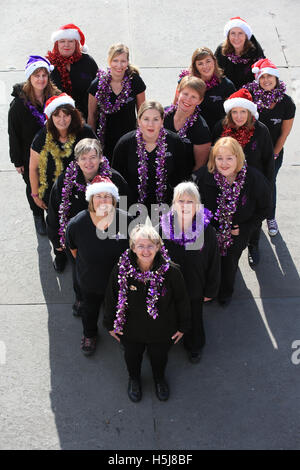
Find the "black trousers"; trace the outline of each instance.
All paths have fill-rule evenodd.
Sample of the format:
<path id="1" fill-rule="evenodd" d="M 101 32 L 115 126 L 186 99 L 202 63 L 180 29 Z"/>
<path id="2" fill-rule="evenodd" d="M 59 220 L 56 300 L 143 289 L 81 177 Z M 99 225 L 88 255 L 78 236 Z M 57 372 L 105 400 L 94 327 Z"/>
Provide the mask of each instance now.
<path id="1" fill-rule="evenodd" d="M 97 324 L 99 316 L 100 307 L 104 299 L 104 294 L 101 295 L 94 293 L 81 290 L 82 296 L 82 315 L 83 333 L 87 338 L 91 338 L 97 335 L 98 329 Z"/>
<path id="2" fill-rule="evenodd" d="M 82 296 L 80 287 L 79 282 L 77 277 L 76 266 L 76 261 L 71 252 L 67 249 L 66 250 L 67 257 L 71 265 L 72 271 L 72 275 L 73 289 L 75 293 L 76 300 L 81 302 L 82 300 Z"/>
<path id="3" fill-rule="evenodd" d="M 29 177 L 29 170 L 24 169 L 24 173 L 22 176 L 24 181 L 26 185 L 26 195 L 30 208 L 33 213 L 34 216 L 40 217 L 44 217 L 44 210 L 39 207 L 35 204 L 34 200 L 31 195 L 31 187 Z"/>
<path id="4" fill-rule="evenodd" d="M 184 346 L 188 351 L 195 352 L 199 352 L 205 345 L 205 333 L 203 319 L 203 298 L 198 298 L 200 299 L 191 300 L 191 328 L 188 332 L 184 334 L 183 339 Z"/>
<path id="5" fill-rule="evenodd" d="M 229 298 L 233 295 L 235 279 L 239 260 L 243 251 L 246 247 L 248 243 L 248 238 L 237 236 L 233 236 L 234 242 L 227 251 L 227 256 L 221 256 L 221 279 L 219 291 L 218 298 L 223 299 Z"/>
<path id="6" fill-rule="evenodd" d="M 153 377 L 155 382 L 158 382 L 163 379 L 168 360 L 168 353 L 173 343 L 171 339 L 167 341 L 159 343 L 148 343 L 134 342 L 122 337 L 121 342 L 125 348 L 124 357 L 129 375 L 132 379 L 140 379 L 143 354 L 146 348 L 149 356 Z"/>

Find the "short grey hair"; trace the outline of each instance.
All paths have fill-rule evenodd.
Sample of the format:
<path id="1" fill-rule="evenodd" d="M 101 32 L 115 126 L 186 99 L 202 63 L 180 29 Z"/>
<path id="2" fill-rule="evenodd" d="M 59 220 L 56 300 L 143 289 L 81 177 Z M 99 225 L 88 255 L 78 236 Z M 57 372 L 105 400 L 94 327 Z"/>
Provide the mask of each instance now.
<path id="1" fill-rule="evenodd" d="M 130 234 L 130 238 L 129 243 L 130 249 L 134 248 L 136 240 L 139 238 L 149 239 L 152 243 L 158 246 L 159 246 L 159 250 L 163 245 L 163 242 L 159 234 L 155 229 L 153 226 L 145 224 L 137 224 L 133 229 Z"/>
<path id="2" fill-rule="evenodd" d="M 173 196 L 173 200 L 172 204 L 175 204 L 179 198 L 185 194 L 187 194 L 192 198 L 193 198 L 196 204 L 201 204 L 201 201 L 199 191 L 197 186 L 194 182 L 186 181 L 178 184 L 174 189 Z"/>
<path id="3" fill-rule="evenodd" d="M 84 138 L 77 143 L 74 150 L 75 160 L 78 160 L 80 156 L 90 152 L 90 151 L 95 150 L 97 155 L 97 156 L 102 157 L 103 153 L 102 147 L 100 143 L 97 139 L 88 138 Z"/>

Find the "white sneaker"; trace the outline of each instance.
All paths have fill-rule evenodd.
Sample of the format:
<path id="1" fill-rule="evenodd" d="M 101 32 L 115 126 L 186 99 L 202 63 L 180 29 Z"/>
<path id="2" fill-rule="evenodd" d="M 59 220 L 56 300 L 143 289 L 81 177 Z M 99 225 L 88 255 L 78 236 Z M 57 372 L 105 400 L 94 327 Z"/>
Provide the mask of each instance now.
<path id="1" fill-rule="evenodd" d="M 271 237 L 276 236 L 279 230 L 278 227 L 277 223 L 275 219 L 269 219 L 271 220 L 267 220 L 268 232 Z"/>

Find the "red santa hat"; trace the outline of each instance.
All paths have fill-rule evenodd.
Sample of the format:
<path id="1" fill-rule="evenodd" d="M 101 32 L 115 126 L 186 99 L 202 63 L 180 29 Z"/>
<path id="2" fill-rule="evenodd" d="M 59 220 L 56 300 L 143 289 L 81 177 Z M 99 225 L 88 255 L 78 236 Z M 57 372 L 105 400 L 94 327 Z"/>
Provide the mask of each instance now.
<path id="1" fill-rule="evenodd" d="M 61 39 L 67 39 L 71 40 L 75 39 L 75 40 L 79 41 L 82 47 L 82 52 L 87 52 L 88 50 L 87 46 L 85 44 L 85 37 L 83 33 L 80 29 L 80 28 L 73 24 L 69 24 L 62 26 L 56 31 L 52 33 L 51 38 L 52 41 L 55 42 Z"/>
<path id="2" fill-rule="evenodd" d="M 272 75 L 278 78 L 279 78 L 279 71 L 277 68 L 269 59 L 265 58 L 266 59 L 261 59 L 253 64 L 252 67 L 252 71 L 255 75 L 255 80 L 258 82 L 260 78 L 263 74 L 267 74 Z"/>
<path id="3" fill-rule="evenodd" d="M 46 114 L 47 119 L 49 119 L 52 113 L 60 106 L 62 106 L 68 104 L 75 108 L 75 102 L 72 97 L 68 95 L 65 93 L 61 93 L 60 95 L 54 96 L 50 98 L 46 101 L 44 113 Z"/>
<path id="4" fill-rule="evenodd" d="M 107 177 L 102 176 L 100 175 L 96 175 L 91 184 L 87 186 L 85 196 L 86 196 L 86 200 L 89 201 L 91 197 L 91 196 L 104 192 L 110 193 L 118 202 L 119 198 L 119 192 L 117 186 Z"/>
<path id="5" fill-rule="evenodd" d="M 249 41 L 253 33 L 250 26 L 246 21 L 239 17 L 233 17 L 226 23 L 224 29 L 224 33 L 225 37 L 227 37 L 230 30 L 233 28 L 237 27 L 242 29 L 246 35 Z"/>
<path id="6" fill-rule="evenodd" d="M 236 107 L 240 107 L 245 108 L 250 111 L 253 116 L 257 119 L 258 119 L 259 115 L 257 111 L 257 106 L 253 101 L 252 97 L 250 93 L 247 89 L 243 88 L 236 92 L 229 96 L 229 97 L 224 103 L 224 109 L 226 113 L 226 114 L 231 110 Z"/>

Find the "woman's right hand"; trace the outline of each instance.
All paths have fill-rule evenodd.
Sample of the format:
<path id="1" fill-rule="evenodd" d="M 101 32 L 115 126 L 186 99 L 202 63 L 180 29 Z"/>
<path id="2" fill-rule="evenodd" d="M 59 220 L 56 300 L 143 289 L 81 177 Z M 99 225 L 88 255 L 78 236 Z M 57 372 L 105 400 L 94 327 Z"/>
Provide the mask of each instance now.
<path id="1" fill-rule="evenodd" d="M 47 207 L 43 200 L 36 196 L 37 197 L 33 197 L 35 204 L 39 207 L 45 210 L 47 210 Z"/>
<path id="2" fill-rule="evenodd" d="M 24 173 L 24 166 L 20 166 L 22 167 L 15 167 L 17 172 L 18 172 L 18 173 L 23 175 Z"/>
<path id="3" fill-rule="evenodd" d="M 123 333 L 121 332 L 116 333 L 114 330 L 110 330 L 109 333 L 112 337 L 114 337 L 119 343 L 120 341 L 120 339 L 118 335 L 123 335 Z"/>

